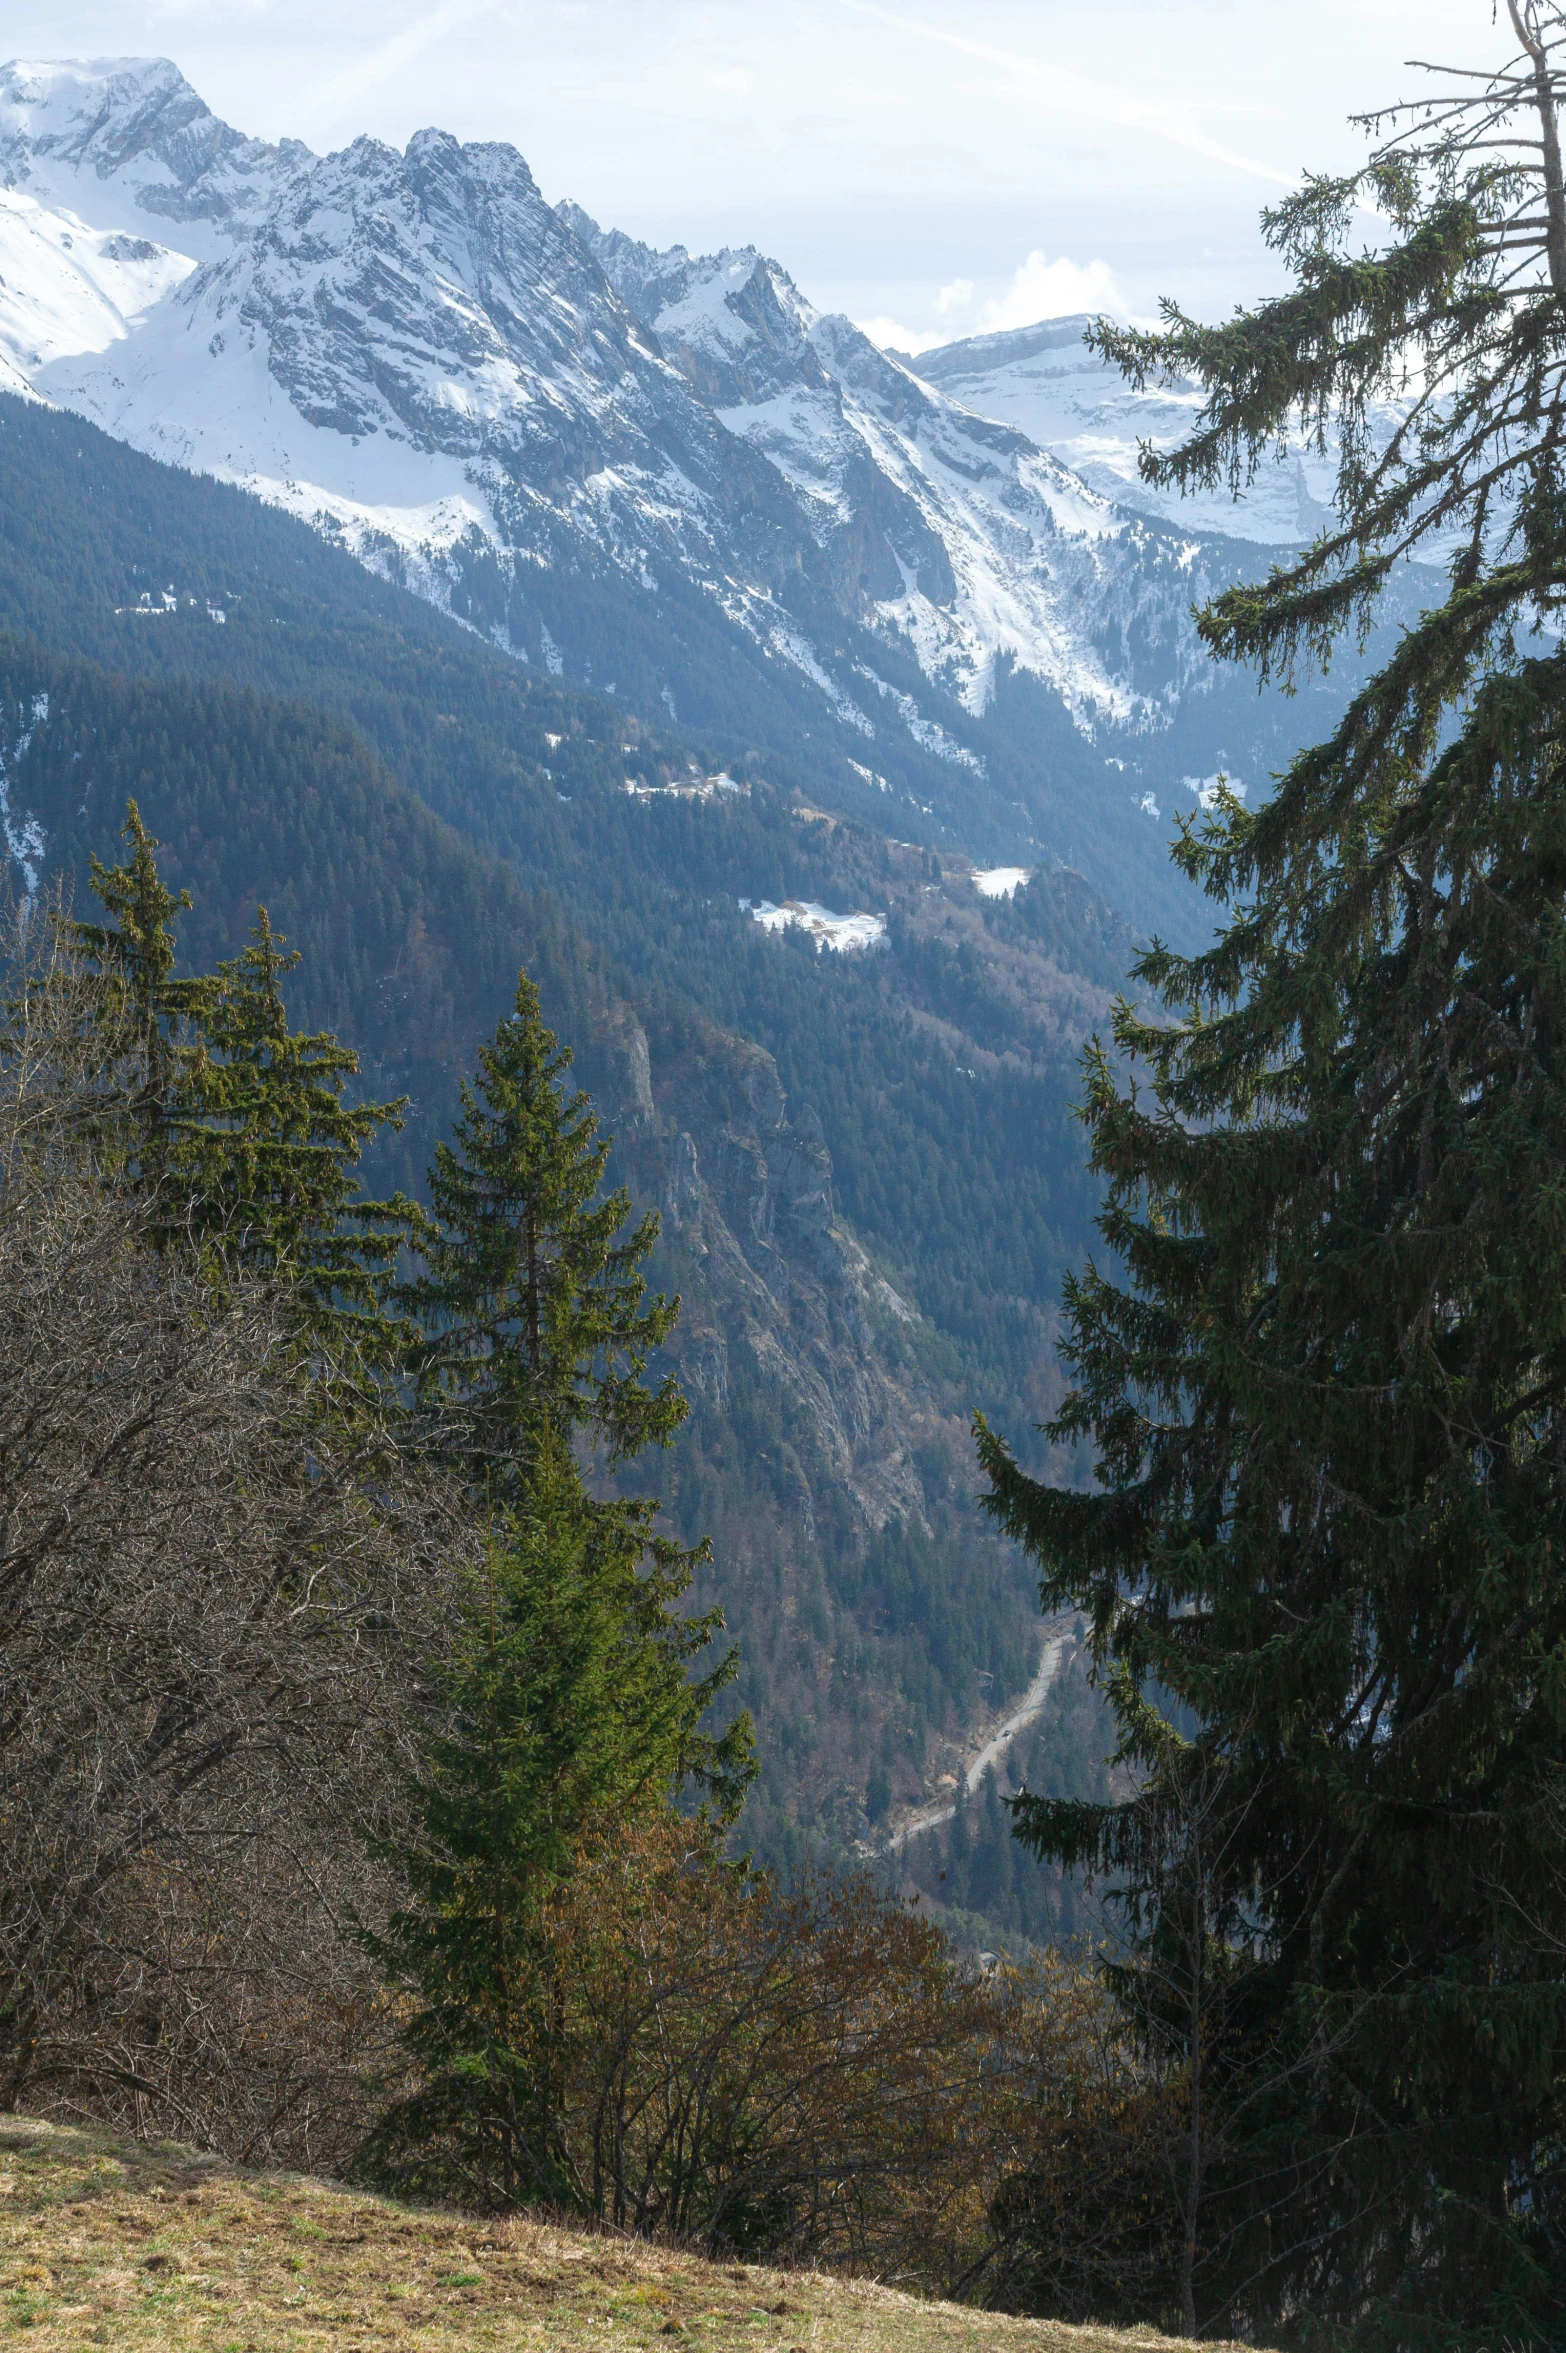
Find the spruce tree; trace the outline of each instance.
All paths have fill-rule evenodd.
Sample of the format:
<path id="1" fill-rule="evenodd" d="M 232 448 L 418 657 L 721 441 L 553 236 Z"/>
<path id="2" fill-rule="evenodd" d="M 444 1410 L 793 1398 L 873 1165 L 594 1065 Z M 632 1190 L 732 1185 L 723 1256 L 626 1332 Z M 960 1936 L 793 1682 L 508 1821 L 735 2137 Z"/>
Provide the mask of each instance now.
<path id="1" fill-rule="evenodd" d="M 111 868 L 90 857 L 91 887 L 109 919 L 103 922 L 64 918 L 58 926 L 66 951 L 96 975 L 99 984 L 92 1021 L 98 1055 L 107 1063 L 113 1119 L 102 1140 L 131 1181 L 153 1188 L 163 1181 L 174 1144 L 190 1113 L 183 1091 L 192 1058 L 191 1027 L 212 1005 L 216 985 L 210 976 L 178 975 L 173 918 L 192 904 L 189 892 L 170 893 L 155 862 L 158 843 L 147 831 L 133 798 L 122 830 L 130 856 Z"/>
<path id="2" fill-rule="evenodd" d="M 480 1051 L 477 1079 L 463 1084 L 453 1143 L 439 1145 L 429 1184 L 436 1229 L 423 1246 L 427 1272 L 406 1290 L 407 1303 L 433 1327 L 421 1368 L 426 1395 L 461 1405 L 473 1459 L 495 1495 L 514 1492 L 539 1444 L 549 1435 L 568 1441 L 580 1430 L 603 1446 L 611 1464 L 672 1437 L 688 1409 L 671 1375 L 651 1390 L 641 1380 L 648 1356 L 674 1328 L 680 1301 L 647 1297 L 642 1267 L 658 1234 L 657 1216 L 649 1211 L 626 1233 L 631 1204 L 623 1187 L 600 1196 L 609 1154 L 586 1094 L 562 1086 L 572 1058 L 542 1021 L 536 987 L 523 972 L 512 1014 Z"/>
<path id="3" fill-rule="evenodd" d="M 382 1356 L 409 1343 L 409 1326 L 387 1308 L 386 1296 L 399 1253 L 424 1227 L 416 1206 L 401 1196 L 366 1200 L 358 1190 L 361 1155 L 383 1129 L 400 1127 L 404 1103 L 347 1103 L 343 1091 L 359 1072 L 358 1055 L 329 1032 L 291 1032 L 279 982 L 301 962 L 272 931 L 266 908 L 260 907 L 250 943 L 238 958 L 221 963 L 201 1004 L 183 1089 L 191 1114 L 171 1158 L 167 1181 L 174 1195 L 188 1201 L 191 1224 L 233 1260 L 285 1279 L 310 1329 L 352 1335 L 359 1347 Z"/>
<path id="4" fill-rule="evenodd" d="M 1403 558 L 1438 555 L 1447 575 L 1327 741 L 1299 755 L 1260 810 L 1232 798 L 1183 828 L 1175 855 L 1226 913 L 1216 944 L 1189 958 L 1155 945 L 1136 970 L 1157 1011 L 1120 1007 L 1112 1056 L 1089 1055 L 1085 1106 L 1111 1258 L 1069 1285 L 1067 1355 L 1076 1383 L 1049 1435 L 1097 1457 L 1097 1494 L 1041 1485 L 980 1422 L 991 1509 L 1039 1558 L 1046 1609 L 1085 1608 L 1136 1792 L 1109 1806 L 1023 1801 L 1018 1829 L 1040 1854 L 1108 1877 L 1124 1909 L 1120 1983 L 1152 2040 L 1185 2054 L 1189 2260 L 1166 2284 L 1170 2316 L 1214 2334 L 1353 2326 L 1359 2343 L 1566 2342 L 1566 1672 L 1566 666 L 1555 619 L 1566 585 L 1566 218 L 1556 118 L 1566 21 L 1556 8 L 1511 6 L 1523 54 L 1504 73 L 1439 84 L 1352 178 L 1311 181 L 1265 220 L 1294 288 L 1217 329 L 1168 310 L 1163 333 L 1098 332 L 1135 383 L 1196 375 L 1208 399 L 1189 444 L 1142 466 L 1159 483 L 1236 482 L 1291 433 L 1340 451 L 1337 515 L 1312 548 L 1199 617 L 1212 649 L 1282 675 L 1417 586 Z M 1378 251 L 1353 250 L 1357 206 L 1378 210 L 1388 232 Z"/>
<path id="5" fill-rule="evenodd" d="M 625 1192 L 601 1193 L 608 1155 L 586 1096 L 563 1088 L 570 1058 L 542 1022 L 536 989 L 524 973 L 511 1017 L 480 1052 L 478 1079 L 462 1088 L 462 1116 L 430 1175 L 437 1225 L 423 1245 L 427 1272 L 403 1294 L 434 1326 L 420 1369 L 425 1401 L 449 1419 L 455 1443 L 491 1522 L 486 1570 L 469 1595 L 456 1662 L 437 1688 L 408 1795 L 414 1834 L 389 1853 L 405 1899 L 376 1947 L 408 2010 L 407 2040 L 422 2077 L 417 2095 L 388 2111 L 365 2153 L 371 2171 L 483 2205 L 570 2198 L 557 2136 L 559 2047 L 552 2030 L 545 1925 L 550 1898 L 589 1852 L 686 1789 L 732 1820 L 755 1773 L 747 1717 L 714 1736 L 702 1722 L 737 1668 L 732 1651 L 702 1674 L 691 1671 L 723 1623 L 720 1611 L 684 1617 L 678 1607 L 709 1547 L 687 1548 L 657 1530 L 655 1502 L 589 1494 L 574 1445 L 597 1439 L 613 1464 L 651 1443 L 668 1445 L 687 1409 L 672 1379 L 644 1385 L 646 1357 L 671 1331 L 679 1302 L 647 1299 L 641 1268 L 658 1231 L 652 1214 L 632 1226 Z"/>
<path id="6" fill-rule="evenodd" d="M 63 920 L 62 944 L 94 981 L 86 1052 L 103 1066 L 97 1145 L 115 1179 L 155 1197 L 155 1232 L 285 1282 L 304 1326 L 318 1338 L 328 1331 L 381 1358 L 408 1347 L 410 1328 L 385 1305 L 398 1253 L 423 1224 L 412 1202 L 361 1198 L 357 1167 L 380 1130 L 401 1125 L 402 1103 L 346 1104 L 343 1091 L 358 1072 L 358 1056 L 329 1032 L 302 1034 L 289 1029 L 280 980 L 301 961 L 274 933 L 262 907 L 248 948 L 210 974 L 179 974 L 174 919 L 192 905 L 188 891 L 172 894 L 158 871 L 155 841 L 131 800 L 124 830 L 131 855 L 113 868 L 91 860 L 92 887 L 109 921 Z"/>
<path id="7" fill-rule="evenodd" d="M 664 1808 L 680 1783 L 701 1792 L 723 1821 L 736 1814 L 753 1773 L 748 1719 L 740 1717 L 720 1736 L 702 1731 L 702 1720 L 736 1669 L 732 1652 L 698 1675 L 689 1671 L 722 1623 L 721 1612 L 678 1616 L 694 1555 L 651 1529 L 651 1504 L 604 1508 L 588 1499 L 562 1441 L 550 1436 L 533 1458 L 523 1498 L 495 1524 L 486 1559 L 471 1588 L 458 1654 L 446 1672 L 411 1797 L 418 1832 L 391 1853 L 403 1900 L 372 1948 L 406 2006 L 405 2040 L 422 2078 L 414 2095 L 389 2107 L 364 2151 L 364 2169 L 414 2192 L 481 2206 L 570 2205 L 577 2191 L 561 2155 L 559 2121 L 567 2054 L 554 2027 L 547 1928 L 550 1903 L 591 1848 L 620 1839 L 637 1820 Z"/>

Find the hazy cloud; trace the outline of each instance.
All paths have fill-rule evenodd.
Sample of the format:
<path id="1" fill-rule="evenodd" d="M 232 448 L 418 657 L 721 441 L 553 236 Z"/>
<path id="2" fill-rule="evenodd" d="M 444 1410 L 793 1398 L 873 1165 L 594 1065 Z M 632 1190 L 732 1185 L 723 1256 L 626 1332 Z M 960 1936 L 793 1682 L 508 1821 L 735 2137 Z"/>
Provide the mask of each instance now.
<path id="1" fill-rule="evenodd" d="M 838 0 L 838 5 L 852 14 L 885 24 L 901 34 L 944 47 L 1019 76 L 1035 89 L 1042 104 L 1105 124 L 1140 129 L 1188 151 L 1270 183 L 1293 188 L 1300 176 L 1241 153 L 1210 138 L 1190 119 L 1118 85 L 1093 79 L 1060 63 L 992 45 L 946 27 L 922 22 L 875 4 L 875 0 Z"/>
<path id="2" fill-rule="evenodd" d="M 1084 265 L 1064 256 L 1050 261 L 1042 250 L 1033 250 L 1017 268 L 1009 284 L 1002 292 L 978 303 L 973 282 L 958 278 L 939 288 L 931 306 L 943 324 L 933 329 L 917 329 L 890 317 L 879 316 L 860 320 L 861 330 L 880 346 L 915 354 L 973 334 L 1004 331 L 1055 318 L 1085 313 L 1129 317 L 1130 311 L 1109 264 L 1098 258 Z"/>
<path id="3" fill-rule="evenodd" d="M 496 11 L 504 0 L 444 0 L 444 4 L 424 15 L 307 93 L 302 116 L 329 124 L 374 89 L 389 82 L 455 32 Z"/>

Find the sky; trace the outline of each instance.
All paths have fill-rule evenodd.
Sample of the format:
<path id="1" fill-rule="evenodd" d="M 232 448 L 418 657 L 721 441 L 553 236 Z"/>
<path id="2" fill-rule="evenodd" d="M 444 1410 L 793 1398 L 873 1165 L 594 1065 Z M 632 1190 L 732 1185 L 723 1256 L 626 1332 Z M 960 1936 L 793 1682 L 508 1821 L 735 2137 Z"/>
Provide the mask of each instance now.
<path id="1" fill-rule="evenodd" d="M 0 0 L 0 57 L 170 55 L 217 113 L 252 135 L 297 137 L 324 151 L 365 132 L 401 145 L 422 126 L 517 145 L 549 198 L 573 197 L 604 225 L 699 251 L 755 243 L 782 262 L 809 298 L 908 348 L 1087 308 L 1148 318 L 1163 295 L 1214 318 L 1281 282 L 1259 234 L 1258 212 L 1307 171 L 1343 169 L 1365 152 L 1349 114 L 1392 101 L 1419 82 L 1404 60 L 1489 64 L 1504 52 L 1490 0 L 1035 0 Z"/>

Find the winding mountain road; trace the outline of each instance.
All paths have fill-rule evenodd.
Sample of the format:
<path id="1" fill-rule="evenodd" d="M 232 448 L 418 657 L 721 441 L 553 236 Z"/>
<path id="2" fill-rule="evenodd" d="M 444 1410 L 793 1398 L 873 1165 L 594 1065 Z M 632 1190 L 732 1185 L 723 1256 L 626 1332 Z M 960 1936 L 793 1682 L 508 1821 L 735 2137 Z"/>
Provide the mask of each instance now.
<path id="1" fill-rule="evenodd" d="M 963 1770 L 964 1793 L 971 1796 L 979 1789 L 986 1773 L 999 1763 L 1015 1738 L 1039 1718 L 1050 1691 L 1074 1645 L 1074 1620 L 1049 1621 L 1034 1678 L 1021 1700 L 983 1742 Z M 899 1851 L 911 1839 L 956 1817 L 956 1799 L 922 1807 L 871 1850 L 881 1855 Z"/>

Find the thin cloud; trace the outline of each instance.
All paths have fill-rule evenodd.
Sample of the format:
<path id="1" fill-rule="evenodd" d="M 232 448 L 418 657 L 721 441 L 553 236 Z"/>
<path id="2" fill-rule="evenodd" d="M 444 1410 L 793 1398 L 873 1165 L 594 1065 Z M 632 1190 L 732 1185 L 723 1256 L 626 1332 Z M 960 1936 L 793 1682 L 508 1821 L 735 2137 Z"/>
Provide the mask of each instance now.
<path id="1" fill-rule="evenodd" d="M 446 0 L 444 4 L 395 35 L 325 83 L 311 95 L 309 114 L 329 122 L 369 91 L 391 80 L 450 33 L 494 12 L 503 0 Z"/>
<path id="2" fill-rule="evenodd" d="M 1181 148 L 1279 186 L 1295 188 L 1299 177 L 1223 146 L 1155 102 L 1143 100 L 1052 62 L 1042 61 L 910 19 L 867 0 L 837 0 L 841 8 L 909 36 L 942 46 L 1045 85 L 1047 95 L 1061 107 L 1090 112 L 1106 122 L 1143 130 Z"/>
<path id="3" fill-rule="evenodd" d="M 210 0 L 150 0 L 149 15 L 153 21 L 171 20 L 210 19 Z M 275 0 L 227 0 L 227 14 L 244 18 L 258 16 L 270 12 Z"/>

